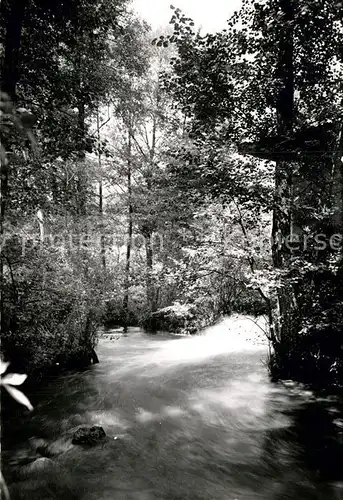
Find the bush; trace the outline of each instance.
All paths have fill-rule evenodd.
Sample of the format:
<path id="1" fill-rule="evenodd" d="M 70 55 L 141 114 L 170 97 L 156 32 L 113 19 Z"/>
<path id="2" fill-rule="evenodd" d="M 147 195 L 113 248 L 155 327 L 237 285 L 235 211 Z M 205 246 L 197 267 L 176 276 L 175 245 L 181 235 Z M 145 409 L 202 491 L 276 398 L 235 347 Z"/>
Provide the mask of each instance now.
<path id="1" fill-rule="evenodd" d="M 22 260 L 17 260 L 16 265 L 7 266 L 4 271 L 3 316 L 3 329 L 1 350 L 5 359 L 9 360 L 16 370 L 31 374 L 57 367 L 74 367 L 89 363 L 96 343 L 96 332 L 102 313 L 99 299 L 80 272 L 75 273 L 70 261 L 54 250 L 34 249 Z"/>
<path id="2" fill-rule="evenodd" d="M 149 314 L 143 319 L 142 324 L 143 328 L 150 332 L 162 331 L 181 334 L 195 334 L 201 329 L 211 324 L 217 319 L 217 315 L 212 312 L 210 308 L 205 306 L 203 301 L 199 301 L 192 304 L 183 304 L 176 302 L 170 306 Z"/>
<path id="3" fill-rule="evenodd" d="M 118 300 L 113 299 L 109 300 L 105 303 L 105 308 L 103 318 L 103 322 L 106 327 L 118 327 L 127 325 L 134 326 L 138 324 L 138 320 L 136 314 L 131 308 L 128 313 L 128 317 L 126 317 L 126 313 L 124 310 L 122 302 Z"/>
<path id="4" fill-rule="evenodd" d="M 253 290 L 246 287 L 242 288 L 233 301 L 231 305 L 232 311 L 243 314 L 251 315 L 257 317 L 268 313 L 267 303 L 265 302 L 256 290 Z"/>

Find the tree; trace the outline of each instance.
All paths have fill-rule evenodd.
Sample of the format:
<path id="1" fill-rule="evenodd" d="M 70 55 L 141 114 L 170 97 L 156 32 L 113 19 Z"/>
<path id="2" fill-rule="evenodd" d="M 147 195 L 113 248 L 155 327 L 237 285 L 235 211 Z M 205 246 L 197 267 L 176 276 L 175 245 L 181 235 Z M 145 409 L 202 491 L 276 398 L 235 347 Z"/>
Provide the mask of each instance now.
<path id="1" fill-rule="evenodd" d="M 271 336 L 275 350 L 275 360 L 284 376 L 306 377 L 306 366 L 319 372 L 332 363 L 336 366 L 332 346 L 339 342 L 339 309 L 341 289 L 334 276 L 340 269 L 335 253 L 329 250 L 319 252 L 315 241 L 319 231 L 325 232 L 328 240 L 341 217 L 340 211 L 341 183 L 341 163 L 336 159 L 340 157 L 341 91 L 340 77 L 341 65 L 341 13 L 329 2 L 318 3 L 311 0 L 297 2 L 280 0 L 263 2 L 248 2 L 229 22 L 228 29 L 220 33 L 203 37 L 193 31 L 191 22 L 177 8 L 173 14 L 174 33 L 167 41 L 176 44 L 178 55 L 172 63 L 172 74 L 165 74 L 165 88 L 174 95 L 178 106 L 188 118 L 188 131 L 196 146 L 192 159 L 192 169 L 198 170 L 198 151 L 206 149 L 198 143 L 206 144 L 208 155 L 203 170 L 209 181 L 207 185 L 214 197 L 228 192 L 222 181 L 227 175 L 218 152 L 225 144 L 242 154 L 272 162 L 274 174 L 269 178 L 275 182 L 273 200 L 269 206 L 273 211 L 273 241 L 274 281 L 277 293 L 266 298 L 279 307 L 271 310 Z M 286 243 L 294 235 L 303 240 L 309 236 L 310 244 L 305 248 L 296 250 Z M 252 205 L 258 204 L 258 192 L 249 192 Z M 335 158 L 335 181 L 332 176 L 332 150 Z M 310 319 L 315 307 L 321 311 Z M 324 298 L 330 288 L 330 301 Z M 329 330 L 335 332 L 328 341 Z M 318 350 L 327 354 L 318 357 Z M 323 287 L 324 269 L 327 274 Z"/>
<path id="2" fill-rule="evenodd" d="M 2 352 L 29 373 L 51 368 L 87 364 L 94 355 L 97 325 L 100 320 L 104 290 L 108 289 L 108 280 L 98 265 L 98 251 L 91 242 L 102 230 L 95 184 L 101 165 L 94 166 L 94 152 L 100 159 L 99 126 L 93 135 L 92 129 L 98 108 L 114 100 L 126 71 L 141 72 L 145 65 L 137 50 L 142 26 L 126 10 L 126 3 L 118 1 L 80 1 L 61 3 L 32 2 L 25 2 L 22 18 L 17 18 L 17 3 L 4 2 L 1 14 L 4 21 L 4 45 L 3 80 L 17 104 L 15 108 L 7 95 L 2 93 L 1 107 L 2 119 L 6 124 L 3 130 L 2 171 L 2 226 L 6 229 L 2 242 L 1 256 L 3 269 L 2 288 Z M 39 237 L 36 215 L 38 208 L 44 216 L 45 238 Z M 28 147 L 35 136 L 36 155 Z M 16 52 L 10 67 L 6 54 Z M 14 35 L 13 18 L 16 22 Z"/>

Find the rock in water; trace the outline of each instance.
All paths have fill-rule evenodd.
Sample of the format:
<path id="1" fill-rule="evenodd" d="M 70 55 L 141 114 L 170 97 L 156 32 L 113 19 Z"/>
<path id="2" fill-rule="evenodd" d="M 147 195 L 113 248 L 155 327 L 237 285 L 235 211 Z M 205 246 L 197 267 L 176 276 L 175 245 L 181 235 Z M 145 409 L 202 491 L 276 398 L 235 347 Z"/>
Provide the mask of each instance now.
<path id="1" fill-rule="evenodd" d="M 74 434 L 72 439 L 72 443 L 75 444 L 95 445 L 101 441 L 107 436 L 103 428 L 99 426 L 94 426 L 92 427 L 80 427 Z"/>

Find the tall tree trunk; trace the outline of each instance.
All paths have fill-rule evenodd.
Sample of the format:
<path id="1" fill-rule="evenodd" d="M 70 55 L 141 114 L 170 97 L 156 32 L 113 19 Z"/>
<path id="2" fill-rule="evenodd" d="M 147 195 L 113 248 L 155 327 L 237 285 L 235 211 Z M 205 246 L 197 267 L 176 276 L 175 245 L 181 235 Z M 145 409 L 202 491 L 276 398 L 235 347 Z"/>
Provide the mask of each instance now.
<path id="1" fill-rule="evenodd" d="M 83 235 L 83 246 L 88 248 L 88 227 L 86 215 L 87 215 L 87 197 L 86 190 L 87 186 L 85 168 L 85 157 L 86 159 L 85 150 L 85 106 L 80 90 L 80 96 L 78 106 L 79 113 L 78 116 L 79 150 L 78 154 L 77 175 L 77 222 L 81 224 Z M 87 260 L 85 258 L 86 249 L 82 249 L 80 255 L 83 266 L 83 272 L 86 279 L 88 279 L 89 271 Z"/>
<path id="2" fill-rule="evenodd" d="M 78 131 L 79 141 L 78 162 L 78 166 L 77 185 L 78 191 L 77 195 L 78 199 L 77 206 L 77 211 L 79 216 L 86 216 L 86 192 L 85 169 L 85 127 L 85 105 L 83 100 L 82 95 L 80 95 L 78 106 Z"/>
<path id="3" fill-rule="evenodd" d="M 153 221 L 148 221 L 144 234 L 145 238 L 146 256 L 146 263 L 147 273 L 146 282 L 147 302 L 149 311 L 152 312 L 156 311 L 157 307 L 156 298 L 156 291 L 153 276 L 153 247 L 152 243 L 153 227 Z M 157 137 L 157 120 L 156 113 L 154 113 L 152 131 L 152 140 L 149 153 L 150 155 L 150 162 L 146 180 L 147 189 L 149 194 L 152 192 L 152 177 L 155 164 L 156 143 Z M 157 106 L 159 105 L 160 99 L 159 85 L 156 90 L 156 96 Z"/>
<path id="4" fill-rule="evenodd" d="M 146 254 L 147 276 L 146 280 L 147 300 L 149 311 L 152 312 L 156 311 L 157 307 L 156 300 L 156 295 L 153 277 L 153 256 L 152 237 L 152 233 L 148 232 L 145 235 Z"/>
<path id="5" fill-rule="evenodd" d="M 1 198 L 0 203 L 0 332 L 3 333 L 3 329 L 4 325 L 3 320 L 4 320 L 3 316 L 4 307 L 3 309 L 4 301 L 4 253 L 5 237 L 4 226 L 5 220 L 6 206 L 8 194 L 8 161 L 6 155 L 1 154 L 0 162 L 1 160 L 0 195 Z"/>
<path id="6" fill-rule="evenodd" d="M 337 149 L 335 152 L 333 160 L 332 177 L 332 199 L 334 211 L 333 214 L 333 231 L 338 234 L 343 235 L 343 122 L 340 127 Z M 343 100 L 342 102 L 342 108 L 343 106 Z M 341 259 L 342 257 L 342 251 L 341 253 Z"/>
<path id="7" fill-rule="evenodd" d="M 277 117 L 277 126 L 279 139 L 286 141 L 292 139 L 294 118 L 294 44 L 293 40 L 294 20 L 294 7 L 293 0 L 279 0 L 279 8 L 283 23 L 279 34 L 278 63 L 276 77 L 280 86 L 276 105 Z M 275 171 L 275 199 L 272 230 L 273 244 L 272 250 L 274 267 L 278 270 L 287 269 L 289 262 L 290 252 L 283 240 L 291 234 L 292 227 L 292 203 L 293 183 L 292 163 L 285 157 L 281 156 L 276 162 Z M 291 316 L 292 306 L 292 292 L 284 285 L 278 292 L 278 324 L 274 325 L 274 331 L 280 344 L 292 329 L 292 320 Z"/>
<path id="8" fill-rule="evenodd" d="M 19 79 L 19 62 L 21 39 L 21 35 L 27 0 L 13 0 L 7 3 L 12 7 L 5 8 L 4 6 L 6 22 L 5 29 L 4 55 L 3 66 L 1 70 L 1 90 L 9 95 L 13 101 L 16 99 L 16 85 Z"/>
<path id="9" fill-rule="evenodd" d="M 101 221 L 101 225 L 100 246 L 101 260 L 103 269 L 106 270 L 106 257 L 105 236 L 103 233 L 104 228 L 103 223 L 103 192 L 102 169 L 102 162 L 100 146 L 100 128 L 99 111 L 98 107 L 97 114 L 97 128 L 98 150 L 98 159 L 99 181 L 99 213 Z"/>
<path id="10" fill-rule="evenodd" d="M 133 216 L 132 193 L 132 157 L 131 159 L 132 151 L 132 121 L 130 116 L 130 120 L 128 134 L 128 147 L 127 170 L 127 183 L 128 205 L 128 223 L 127 242 L 126 255 L 125 278 L 124 290 L 123 309 L 125 318 L 124 331 L 126 332 L 128 327 L 129 319 L 129 301 L 130 279 L 131 255 L 132 246 L 133 226 Z"/>
<path id="11" fill-rule="evenodd" d="M 77 96 L 78 119 L 77 130 L 78 151 L 77 156 L 77 171 L 76 184 L 77 188 L 76 201 L 77 222 L 82 229 L 83 237 L 82 239 L 84 248 L 80 250 L 80 257 L 82 264 L 84 277 L 88 280 L 89 272 L 88 260 L 86 256 L 88 241 L 87 206 L 87 181 L 85 167 L 86 151 L 86 107 L 83 88 L 83 80 L 84 64 L 83 57 L 85 41 L 83 36 L 82 27 L 82 15 L 81 4 L 77 3 L 77 20 L 75 36 L 78 44 L 75 55 L 75 78 L 78 83 Z"/>

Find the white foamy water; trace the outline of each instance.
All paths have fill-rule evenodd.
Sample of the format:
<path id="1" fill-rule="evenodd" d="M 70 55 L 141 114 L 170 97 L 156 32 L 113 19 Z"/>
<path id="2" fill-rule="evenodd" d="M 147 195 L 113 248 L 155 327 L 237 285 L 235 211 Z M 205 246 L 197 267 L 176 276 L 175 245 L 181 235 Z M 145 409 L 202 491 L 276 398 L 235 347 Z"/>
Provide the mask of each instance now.
<path id="1" fill-rule="evenodd" d="M 261 328 L 266 328 L 265 322 L 261 319 L 255 320 L 237 315 L 235 315 L 223 320 L 215 326 L 207 328 L 202 335 L 177 339 L 164 342 L 159 349 L 149 358 L 152 363 L 160 363 L 171 364 L 199 362 L 220 355 L 237 352 L 252 351 L 266 351 L 268 344 Z"/>
<path id="2" fill-rule="evenodd" d="M 146 336 L 140 338 L 141 348 L 135 353 L 131 353 L 130 357 L 118 365 L 114 366 L 110 373 L 112 377 L 120 378 L 125 377 L 129 373 L 138 375 L 143 378 L 150 378 L 153 374 L 165 372 L 178 366 L 203 363 L 207 363 L 217 356 L 223 356 L 237 353 L 241 354 L 259 352 L 263 358 L 268 351 L 268 343 L 263 329 L 266 329 L 266 321 L 262 318 L 256 319 L 238 315 L 233 315 L 225 318 L 216 325 L 206 328 L 202 334 L 190 336 L 179 336 L 161 341 L 161 337 L 148 336 L 148 342 Z M 107 345 L 116 350 L 121 349 L 122 343 L 103 340 Z"/>

